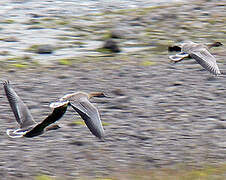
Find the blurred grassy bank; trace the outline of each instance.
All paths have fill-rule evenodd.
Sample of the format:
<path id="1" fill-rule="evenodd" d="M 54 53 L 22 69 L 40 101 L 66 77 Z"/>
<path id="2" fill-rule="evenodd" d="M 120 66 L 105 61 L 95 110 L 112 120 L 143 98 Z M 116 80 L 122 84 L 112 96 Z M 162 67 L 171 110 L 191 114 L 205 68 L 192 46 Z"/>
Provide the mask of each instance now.
<path id="1" fill-rule="evenodd" d="M 81 177 L 77 179 L 84 180 L 225 180 L 226 178 L 226 164 L 221 164 L 219 165 L 206 165 L 202 167 L 190 167 L 183 165 L 179 165 L 174 168 L 164 168 L 148 170 L 140 169 L 129 169 L 131 170 L 116 173 L 116 172 L 111 176 L 102 177 L 93 179 Z M 33 178 L 36 180 L 61 180 L 66 179 L 63 177 L 52 177 L 45 175 L 40 175 Z"/>
<path id="2" fill-rule="evenodd" d="M 152 63 L 159 63 L 160 59 L 164 59 L 168 62 L 167 56 L 168 54 L 167 49 L 169 45 L 186 40 L 191 40 L 196 42 L 209 43 L 215 41 L 219 41 L 226 44 L 225 33 L 225 2 L 221 1 L 210 1 L 200 0 L 198 1 L 188 1 L 181 3 L 175 3 L 164 5 L 151 7 L 117 10 L 107 10 L 100 13 L 91 13 L 83 16 L 51 15 L 41 15 L 36 18 L 32 17 L 28 17 L 26 22 L 22 23 L 12 18 L 4 19 L 0 22 L 0 28 L 11 29 L 18 29 L 18 34 L 25 34 L 21 37 L 15 34 L 3 35 L 0 39 L 2 43 L 2 50 L 0 50 L 0 60 L 2 61 L 0 69 L 8 69 L 25 70 L 39 67 L 45 64 L 52 64 L 56 66 L 70 66 L 90 62 L 98 62 L 107 60 L 114 61 L 115 59 L 120 60 L 120 64 L 136 62 L 142 65 L 150 65 L 149 61 Z M 104 41 L 113 37 L 121 49 L 121 53 L 110 53 L 102 48 Z M 46 35 L 45 42 L 56 42 L 54 43 L 49 43 L 47 47 L 44 51 L 49 51 L 48 55 L 39 53 L 43 43 L 40 39 L 39 31 Z M 223 54 L 221 48 L 215 50 L 215 54 Z M 25 33 L 30 33 L 32 29 L 32 37 L 27 38 Z M 32 38 L 35 41 L 28 41 Z M 218 62 L 223 61 L 220 58 Z"/>

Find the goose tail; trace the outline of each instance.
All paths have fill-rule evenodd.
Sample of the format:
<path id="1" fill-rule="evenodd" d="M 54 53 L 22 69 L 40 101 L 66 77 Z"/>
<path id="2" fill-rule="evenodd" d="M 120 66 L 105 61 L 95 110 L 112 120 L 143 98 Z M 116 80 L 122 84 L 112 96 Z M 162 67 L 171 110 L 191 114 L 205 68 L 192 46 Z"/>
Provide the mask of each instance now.
<path id="1" fill-rule="evenodd" d="M 18 132 L 17 130 L 11 129 L 7 129 L 6 132 L 7 135 L 12 138 L 19 138 L 23 137 L 23 135 L 27 132 Z"/>

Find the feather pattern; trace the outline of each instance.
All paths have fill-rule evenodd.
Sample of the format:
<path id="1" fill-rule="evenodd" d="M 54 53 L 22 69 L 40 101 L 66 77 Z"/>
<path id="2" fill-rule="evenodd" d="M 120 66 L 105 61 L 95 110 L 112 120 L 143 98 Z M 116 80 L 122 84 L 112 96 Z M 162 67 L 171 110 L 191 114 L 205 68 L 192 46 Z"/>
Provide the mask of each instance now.
<path id="1" fill-rule="evenodd" d="M 181 53 L 171 56 L 168 57 L 175 62 L 178 62 L 184 59 L 183 55 L 187 56 L 187 55 L 194 59 L 205 69 L 211 73 L 215 75 L 220 75 L 221 73 L 217 64 L 216 61 L 215 57 L 209 52 L 207 48 L 210 47 L 217 47 L 219 46 L 219 42 L 218 44 L 211 44 L 211 46 L 206 46 L 189 41 L 189 42 L 182 43 L 181 48 Z"/>
<path id="2" fill-rule="evenodd" d="M 69 94 L 64 95 L 63 97 L 59 99 L 59 102 L 55 102 L 50 104 L 50 106 L 54 107 L 63 102 L 69 102 L 69 104 L 81 117 L 84 121 L 87 126 L 91 132 L 92 134 L 101 139 L 105 138 L 104 137 L 104 130 L 101 121 L 100 116 L 98 110 L 88 99 L 94 96 L 98 97 L 98 94 L 99 94 L 99 97 L 104 97 L 100 95 L 103 93 L 93 93 L 88 94 L 83 92 L 78 91 L 80 92 L 76 92 Z"/>
<path id="3" fill-rule="evenodd" d="M 48 126 L 53 123 L 54 123 L 62 117 L 66 111 L 67 110 L 68 102 L 62 102 L 61 104 L 57 104 L 57 107 L 54 108 L 52 113 L 45 118 L 41 123 L 36 123 L 33 119 L 29 110 L 27 107 L 9 84 L 9 81 L 5 81 L 3 84 L 6 95 L 12 110 L 15 116 L 16 120 L 20 126 L 20 128 L 15 130 L 11 129 L 7 129 L 6 134 L 7 132 L 7 135 L 13 138 L 26 137 L 33 137 L 42 134 L 47 126 Z M 51 126 L 50 125 L 49 129 L 45 130 L 51 130 Z"/>
<path id="4" fill-rule="evenodd" d="M 216 62 L 216 60 L 214 56 L 210 54 L 208 50 L 204 48 L 200 48 L 202 49 L 199 49 L 199 51 L 194 51 L 190 53 L 190 56 L 198 62 L 203 68 L 207 70 L 211 73 L 215 75 L 220 75 L 221 73 L 218 66 Z"/>
<path id="5" fill-rule="evenodd" d="M 20 127 L 21 128 L 25 128 L 37 123 L 33 120 L 33 118 L 30 112 L 27 107 L 21 99 L 16 93 L 10 85 L 8 81 L 5 81 L 3 84 L 5 92 L 11 108 L 13 112 L 17 122 L 19 123 Z"/>
<path id="6" fill-rule="evenodd" d="M 87 98 L 81 98 L 80 100 L 71 102 L 70 103 L 72 107 L 82 118 L 86 124 L 89 129 L 92 133 L 94 135 L 101 139 L 104 135 L 104 130 L 101 122 L 99 113 L 96 107 L 92 104 L 91 104 Z"/>

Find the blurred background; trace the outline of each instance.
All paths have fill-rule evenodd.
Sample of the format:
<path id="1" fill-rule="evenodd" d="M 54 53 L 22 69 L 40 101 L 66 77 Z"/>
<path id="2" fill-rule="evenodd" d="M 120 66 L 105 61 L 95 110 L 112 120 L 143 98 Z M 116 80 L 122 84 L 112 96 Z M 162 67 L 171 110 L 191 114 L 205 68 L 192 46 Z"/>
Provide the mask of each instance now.
<path id="1" fill-rule="evenodd" d="M 34 179 L 41 180 L 64 179 L 105 179 L 114 180 L 141 179 L 190 179 L 226 179 L 226 117 L 225 113 L 226 105 L 226 78 L 212 76 L 193 60 L 189 60 L 176 64 L 171 63 L 168 56 L 175 53 L 168 52 L 168 47 L 185 40 L 190 40 L 201 43 L 211 43 L 217 41 L 226 44 L 225 28 L 226 16 L 226 1 L 204 0 L 189 1 L 183 0 L 163 0 L 159 1 L 151 0 L 117 0 L 113 1 L 101 0 L 50 0 L 46 1 L 30 0 L 1 0 L 0 5 L 0 74 L 2 80 L 8 79 L 17 93 L 29 107 L 33 116 L 37 122 L 42 121 L 51 111 L 49 103 L 56 100 L 64 94 L 77 91 L 91 92 L 96 91 L 102 91 L 112 98 L 102 99 L 93 99 L 92 103 L 98 107 L 106 135 L 106 141 L 102 142 L 92 135 L 80 117 L 69 107 L 66 115 L 57 123 L 62 127 L 56 131 L 51 131 L 32 139 L 26 138 L 11 139 L 5 133 L 7 128 L 15 128 L 17 124 L 4 93 L 3 88 L 0 92 L 0 116 L 1 122 L 0 135 L 0 179 Z M 211 49 L 211 53 L 215 56 L 220 69 L 224 72 L 226 68 L 225 57 L 226 53 L 225 46 Z"/>

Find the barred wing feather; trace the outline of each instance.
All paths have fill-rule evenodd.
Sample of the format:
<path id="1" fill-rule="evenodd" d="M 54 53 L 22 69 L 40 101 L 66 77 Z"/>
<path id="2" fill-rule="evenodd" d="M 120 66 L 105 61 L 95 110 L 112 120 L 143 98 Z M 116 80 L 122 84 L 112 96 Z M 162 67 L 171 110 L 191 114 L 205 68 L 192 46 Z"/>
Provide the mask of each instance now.
<path id="1" fill-rule="evenodd" d="M 34 121 L 32 116 L 29 110 L 26 105 L 25 105 L 21 99 L 16 93 L 10 85 L 8 81 L 7 81 L 3 83 L 5 92 L 11 108 L 13 112 L 17 122 L 19 123 L 20 127 L 21 128 L 25 128 L 34 124 L 36 124 L 36 122 Z"/>
<path id="2" fill-rule="evenodd" d="M 190 54 L 190 56 L 196 60 L 200 65 L 211 73 L 215 75 L 217 75 L 221 74 L 221 73 L 217 64 L 216 61 L 215 57 L 210 54 L 207 49 L 203 48 L 198 51 L 192 51 Z"/>
<path id="3" fill-rule="evenodd" d="M 96 107 L 87 100 L 89 99 L 83 98 L 82 98 L 78 101 L 70 102 L 70 103 L 72 107 L 82 118 L 85 122 L 87 126 L 94 135 L 101 139 L 102 139 L 104 135 L 104 131 L 100 118 L 99 113 Z"/>

